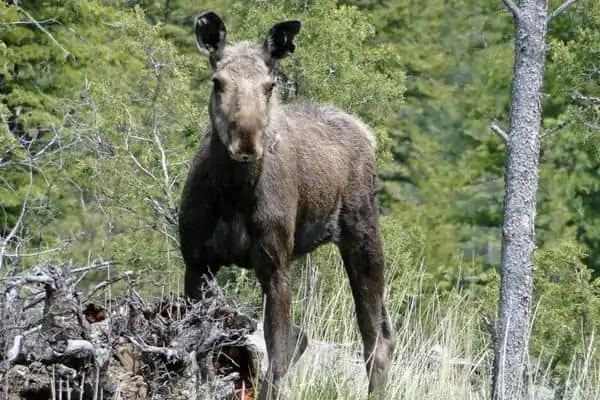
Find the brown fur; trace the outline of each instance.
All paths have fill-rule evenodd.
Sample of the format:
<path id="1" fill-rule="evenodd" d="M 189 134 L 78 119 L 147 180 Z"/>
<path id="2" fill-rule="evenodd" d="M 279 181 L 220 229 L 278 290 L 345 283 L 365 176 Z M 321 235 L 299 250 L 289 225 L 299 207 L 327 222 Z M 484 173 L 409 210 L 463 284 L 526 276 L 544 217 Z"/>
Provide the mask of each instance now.
<path id="1" fill-rule="evenodd" d="M 277 398 L 283 377 L 307 346 L 306 335 L 290 321 L 291 286 L 289 267 L 291 260 L 305 255 L 324 243 L 333 242 L 339 247 L 351 286 L 369 375 L 369 394 L 378 393 L 383 398 L 395 341 L 383 298 L 385 285 L 383 273 L 384 259 L 377 215 L 375 159 L 375 137 L 372 131 L 358 119 L 333 106 L 305 102 L 283 105 L 278 104 L 276 90 L 271 94 L 275 79 L 272 75 L 276 61 L 294 51 L 293 39 L 300 29 L 300 21 L 286 21 L 272 26 L 263 45 L 248 43 L 226 44 L 226 27 L 216 14 L 207 11 L 196 18 L 196 39 L 201 52 L 208 55 L 215 72 L 210 104 L 210 121 L 206 126 L 198 152 L 193 161 L 182 196 L 179 220 L 181 249 L 186 266 L 185 293 L 194 299 L 201 296 L 203 283 L 222 266 L 234 264 L 255 270 L 266 298 L 265 337 L 269 359 L 268 377 L 260 391 L 260 399 Z M 292 358 L 298 341 L 299 347 L 296 357 Z"/>

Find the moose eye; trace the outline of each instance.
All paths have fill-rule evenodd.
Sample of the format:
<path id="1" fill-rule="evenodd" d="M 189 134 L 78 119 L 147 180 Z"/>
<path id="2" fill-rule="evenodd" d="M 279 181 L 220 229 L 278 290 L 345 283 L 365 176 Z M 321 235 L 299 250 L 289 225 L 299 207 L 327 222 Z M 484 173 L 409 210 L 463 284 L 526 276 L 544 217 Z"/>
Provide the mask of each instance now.
<path id="1" fill-rule="evenodd" d="M 218 92 L 222 92 L 224 87 L 224 85 L 221 79 L 214 77 L 212 79 L 214 90 Z"/>

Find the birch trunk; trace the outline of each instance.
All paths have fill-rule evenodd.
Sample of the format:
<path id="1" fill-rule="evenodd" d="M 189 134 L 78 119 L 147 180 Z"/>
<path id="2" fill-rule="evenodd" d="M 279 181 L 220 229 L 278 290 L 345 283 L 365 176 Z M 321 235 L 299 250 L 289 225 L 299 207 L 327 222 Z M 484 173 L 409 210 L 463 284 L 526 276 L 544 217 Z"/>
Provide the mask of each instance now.
<path id="1" fill-rule="evenodd" d="M 547 0 L 522 0 L 518 9 L 513 3 L 508 4 L 515 17 L 516 31 L 509 132 L 507 144 L 507 161 L 505 175 L 504 219 L 502 233 L 502 257 L 499 313 L 495 336 L 493 386 L 494 399 L 524 399 L 526 395 L 525 368 L 527 362 L 531 317 L 531 303 L 533 288 L 533 257 L 535 245 L 535 224 L 538 181 L 538 165 L 540 145 L 541 99 L 545 61 L 545 43 L 547 12 Z"/>

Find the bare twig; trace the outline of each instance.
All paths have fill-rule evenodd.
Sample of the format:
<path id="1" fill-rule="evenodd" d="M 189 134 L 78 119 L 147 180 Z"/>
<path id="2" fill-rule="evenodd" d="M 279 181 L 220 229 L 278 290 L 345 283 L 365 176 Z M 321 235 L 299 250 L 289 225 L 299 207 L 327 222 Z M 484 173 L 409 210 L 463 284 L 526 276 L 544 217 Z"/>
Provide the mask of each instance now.
<path id="1" fill-rule="evenodd" d="M 509 140 L 508 134 L 495 123 L 493 123 L 490 125 L 490 129 L 500 137 L 506 142 L 510 141 Z"/>
<path id="2" fill-rule="evenodd" d="M 136 339 L 131 336 L 126 337 L 136 346 L 141 350 L 145 352 L 153 353 L 161 355 L 166 358 L 167 361 L 182 360 L 183 358 L 180 353 L 176 350 L 165 347 L 161 347 L 149 345 L 143 342 L 141 338 Z"/>
<path id="3" fill-rule="evenodd" d="M 116 261 L 107 261 L 95 260 L 89 265 L 85 267 L 71 269 L 71 273 L 73 273 L 86 272 L 86 271 L 98 269 L 107 268 L 118 265 Z"/>
<path id="4" fill-rule="evenodd" d="M 30 20 L 31 21 L 22 21 L 2 22 L 1 21 L 0 26 L 6 26 L 27 25 L 36 25 L 36 23 Z M 37 21 L 37 23 L 41 25 L 48 24 L 60 24 L 60 23 L 57 19 L 53 18 L 49 19 Z"/>
<path id="5" fill-rule="evenodd" d="M 162 88 L 162 75 L 161 71 L 165 64 L 156 61 L 152 54 L 151 48 L 147 47 L 147 54 L 153 66 L 156 80 L 152 101 L 152 129 L 154 141 L 158 148 L 161 156 L 161 165 L 162 169 L 166 195 L 169 209 L 171 208 L 173 203 L 171 193 L 169 190 L 170 184 L 170 179 L 168 161 L 167 156 L 158 132 L 158 113 L 157 108 L 159 95 Z"/>
<path id="6" fill-rule="evenodd" d="M 29 196 L 32 188 L 33 182 L 33 170 L 31 167 L 29 170 L 29 180 L 22 207 L 18 218 L 15 224 L 9 233 L 4 239 L 0 248 L 0 271 L 4 265 L 4 260 L 7 254 L 6 253 L 13 239 L 15 239 L 18 231 L 23 223 L 23 221 L 26 211 L 28 203 Z"/>
<path id="7" fill-rule="evenodd" d="M 568 120 L 567 121 L 563 121 L 559 123 L 555 126 L 551 128 L 546 129 L 541 136 L 542 138 L 555 133 L 559 131 L 570 124 L 571 124 L 572 121 Z"/>
<path id="8" fill-rule="evenodd" d="M 584 102 L 588 102 L 594 104 L 600 104 L 600 97 L 594 97 L 582 95 L 581 93 L 577 92 L 576 93 L 572 95 L 572 99 Z"/>
<path id="9" fill-rule="evenodd" d="M 558 16 L 562 13 L 568 8 L 572 5 L 576 3 L 578 0 L 567 0 L 560 6 L 548 16 L 546 22 L 549 23 L 550 21 Z"/>
<path id="10" fill-rule="evenodd" d="M 39 29 L 48 36 L 51 41 L 58 47 L 62 50 L 65 58 L 72 56 L 72 53 L 70 52 L 59 43 L 50 32 L 46 29 L 32 16 L 25 10 L 21 7 L 17 5 L 16 8 L 28 18 L 29 18 L 32 23 Z"/>
<path id="11" fill-rule="evenodd" d="M 101 282 L 95 285 L 85 296 L 84 301 L 88 301 L 94 294 L 103 289 L 117 282 L 127 278 L 133 274 L 133 271 L 126 271 L 120 275 Z"/>
<path id="12" fill-rule="evenodd" d="M 126 106 L 122 106 L 128 117 L 129 121 L 128 128 L 128 132 L 124 136 L 124 140 L 125 148 L 128 152 L 130 157 L 139 169 L 151 178 L 157 182 L 157 179 L 154 174 L 142 165 L 137 158 L 129 148 L 129 138 L 136 138 L 132 134 L 131 130 L 133 125 L 132 118 L 131 114 L 129 110 Z"/>
<path id="13" fill-rule="evenodd" d="M 521 19 L 521 12 L 517 5 L 511 0 L 504 0 L 504 3 L 505 5 L 513 15 L 516 20 L 517 18 L 517 20 Z"/>

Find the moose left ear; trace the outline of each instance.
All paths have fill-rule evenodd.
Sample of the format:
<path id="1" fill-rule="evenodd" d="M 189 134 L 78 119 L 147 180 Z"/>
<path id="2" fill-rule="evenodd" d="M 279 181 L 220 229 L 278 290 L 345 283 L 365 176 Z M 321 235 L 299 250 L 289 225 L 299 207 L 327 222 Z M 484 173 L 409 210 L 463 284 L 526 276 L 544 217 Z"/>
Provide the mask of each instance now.
<path id="1" fill-rule="evenodd" d="M 295 37 L 299 32 L 301 28 L 301 22 L 298 20 L 289 20 L 277 23 L 269 29 L 264 46 L 267 53 L 272 60 L 277 60 L 282 59 L 294 52 L 295 48 L 293 41 Z"/>

